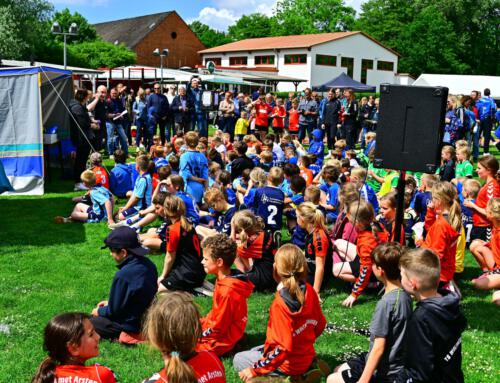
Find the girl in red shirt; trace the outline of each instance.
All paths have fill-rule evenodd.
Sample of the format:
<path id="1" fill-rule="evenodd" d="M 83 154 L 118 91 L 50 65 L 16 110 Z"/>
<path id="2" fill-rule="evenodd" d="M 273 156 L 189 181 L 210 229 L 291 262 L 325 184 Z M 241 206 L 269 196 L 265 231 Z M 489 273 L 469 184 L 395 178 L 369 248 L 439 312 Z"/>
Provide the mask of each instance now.
<path id="1" fill-rule="evenodd" d="M 292 108 L 288 111 L 289 117 L 289 128 L 288 126 L 289 133 L 292 137 L 292 140 L 296 140 L 299 129 L 299 123 L 300 113 L 298 109 L 298 102 L 295 98 L 292 102 Z"/>
<path id="2" fill-rule="evenodd" d="M 316 338 L 321 335 L 326 325 L 326 321 L 321 309 L 318 297 L 312 286 L 307 283 L 307 264 L 304 254 L 300 248 L 292 244 L 285 244 L 276 252 L 274 270 L 275 276 L 279 283 L 275 297 L 270 307 L 265 344 L 254 349 L 236 354 L 233 361 L 234 366 L 242 380 L 246 382 L 251 381 L 254 377 L 271 374 L 281 376 L 300 377 L 310 369 L 316 356 L 314 345 Z"/>
<path id="3" fill-rule="evenodd" d="M 357 255 L 353 261 L 336 263 L 333 267 L 333 275 L 349 283 L 354 283 L 351 293 L 342 303 L 345 307 L 351 307 L 371 281 L 377 283 L 376 277 L 372 274 L 372 259 L 371 255 L 374 248 L 380 243 L 386 241 L 387 233 L 385 232 L 378 233 L 378 227 L 372 228 L 372 224 L 375 220 L 374 211 L 372 205 L 364 199 L 360 200 L 349 205 L 347 216 L 350 222 L 355 228 L 358 234 L 356 246 L 356 251 Z"/>
<path id="4" fill-rule="evenodd" d="M 380 214 L 377 218 L 378 223 L 382 225 L 385 230 L 389 235 L 388 242 L 392 242 L 395 241 L 395 221 L 396 217 L 397 197 L 397 192 L 391 192 L 380 198 Z M 404 224 L 401 227 L 400 244 L 404 246 L 405 244 L 405 237 Z"/>
<path id="5" fill-rule="evenodd" d="M 99 355 L 99 342 L 100 336 L 96 333 L 88 315 L 83 313 L 65 313 L 52 318 L 44 330 L 44 348 L 49 353 L 40 365 L 31 383 L 48 383 L 85 381 L 91 383 L 116 383 L 116 379 L 112 371 L 106 367 L 96 364 L 85 366 L 86 361 Z"/>
<path id="6" fill-rule="evenodd" d="M 476 246 L 473 241 L 477 239 L 488 242 L 491 238 L 491 223 L 486 216 L 486 208 L 487 204 L 490 199 L 500 197 L 500 185 L 496 178 L 497 173 L 499 169 L 499 164 L 497 159 L 493 156 L 485 156 L 479 159 L 477 169 L 478 176 L 482 179 L 486 181 L 485 185 L 481 188 L 475 202 L 469 199 L 464 201 L 464 206 L 471 209 L 473 213 L 473 226 L 470 237 L 471 241 L 470 249 L 472 250 Z"/>
<path id="7" fill-rule="evenodd" d="M 441 265 L 440 283 L 442 287 L 447 288 L 449 284 L 453 279 L 455 271 L 456 252 L 457 244 L 462 228 L 461 209 L 457 199 L 457 193 L 455 188 L 450 182 L 437 182 L 432 189 L 432 201 L 427 207 L 427 212 L 425 222 L 425 226 L 427 234 L 424 242 L 420 237 L 416 239 L 417 245 L 427 248 L 435 252 L 439 256 Z"/>
<path id="8" fill-rule="evenodd" d="M 196 352 L 195 348 L 202 331 L 199 313 L 191 295 L 183 292 L 171 292 L 162 296 L 153 305 L 148 312 L 144 327 L 146 336 L 151 345 L 160 351 L 166 367 L 142 383 L 226 383 L 224 366 L 220 360 L 214 353 L 207 351 Z"/>
<path id="9" fill-rule="evenodd" d="M 273 130 L 276 136 L 275 139 L 277 143 L 280 143 L 283 134 L 284 128 L 284 120 L 286 116 L 286 111 L 282 103 L 282 99 L 277 97 L 276 102 L 276 106 L 273 108 L 271 117 L 273 117 L 273 123 L 272 121 Z"/>

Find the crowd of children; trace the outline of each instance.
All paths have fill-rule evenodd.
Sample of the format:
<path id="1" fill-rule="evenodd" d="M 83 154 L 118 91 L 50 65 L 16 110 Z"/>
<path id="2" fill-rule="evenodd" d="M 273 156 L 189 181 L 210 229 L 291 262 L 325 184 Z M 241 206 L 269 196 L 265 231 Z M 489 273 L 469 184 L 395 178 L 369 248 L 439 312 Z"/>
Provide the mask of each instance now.
<path id="1" fill-rule="evenodd" d="M 70 217 L 56 217 L 57 223 L 107 221 L 113 232 L 104 240 L 120 269 L 114 277 L 108 301 L 99 302 L 91 316 L 75 313 L 55 317 L 45 329 L 47 356 L 33 381 L 39 383 L 74 375 L 102 382 L 116 381 L 111 371 L 99 365 L 85 366 L 85 361 L 98 355 L 98 337 L 129 343 L 148 341 L 162 354 L 166 367 L 144 382 L 225 382 L 225 372 L 219 357 L 233 357 L 233 364 L 243 382 L 259 376 L 290 377 L 308 383 L 329 373 L 323 362 L 317 359 L 313 343 L 327 325 L 323 312 L 326 288 L 334 278 L 347 283 L 350 293 L 341 303 L 352 308 L 365 293 L 384 290 L 371 321 L 369 351 L 339 366 L 327 377 L 327 382 L 463 382 L 460 336 L 467 324 L 460 308 L 461 294 L 455 281 L 463 271 L 465 248 L 469 246 L 483 273 L 472 281 L 475 288 L 494 290 L 493 301 L 500 305 L 500 185 L 497 180 L 498 160 L 491 155 L 478 158 L 476 175 L 486 183 L 482 186 L 474 177 L 470 144 L 462 139 L 442 148 L 442 165 L 436 174 L 406 173 L 402 227 L 396 225 L 398 171 L 372 167 L 377 134 L 371 130 L 364 135 L 365 150 L 350 150 L 345 139 L 335 139 L 329 155 L 325 157 L 325 130 L 315 129 L 307 147 L 296 139 L 294 113 L 288 115 L 279 99 L 271 110 L 257 101 L 248 118 L 244 112 L 236 123 L 234 143 L 230 134 L 217 130 L 209 140 L 193 132 L 179 133 L 163 146 L 156 136 L 149 153 L 138 153 L 135 164 L 126 164 L 124 152 L 116 150 L 109 178 L 98 153 L 92 156 L 93 168 L 82 173 L 81 180 L 89 190 L 76 204 Z M 274 292 L 264 344 L 239 353 L 247 324 L 252 318 L 246 304 L 253 291 Z M 190 294 L 204 294 L 214 297 L 211 311 L 202 319 Z M 146 256 L 149 251 L 165 256 L 160 272 Z M 266 134 L 267 118 L 272 118 L 274 134 Z M 53 326 L 63 333 L 55 343 Z M 205 280 L 207 275 L 215 275 L 215 286 Z M 417 301 L 417 308 L 412 312 L 411 296 Z M 297 101 L 291 100 L 292 111 L 297 108 Z M 122 207 L 114 208 L 119 201 L 125 201 Z M 281 120 L 287 117 L 287 131 Z"/>

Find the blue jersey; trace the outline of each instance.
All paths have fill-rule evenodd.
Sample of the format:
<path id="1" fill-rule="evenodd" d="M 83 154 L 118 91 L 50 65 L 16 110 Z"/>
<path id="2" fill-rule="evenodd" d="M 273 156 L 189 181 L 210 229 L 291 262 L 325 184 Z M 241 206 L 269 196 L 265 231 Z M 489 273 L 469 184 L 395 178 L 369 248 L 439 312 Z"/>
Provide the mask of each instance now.
<path id="1" fill-rule="evenodd" d="M 365 184 L 361 188 L 360 192 L 361 196 L 368 202 L 371 204 L 376 214 L 377 214 L 379 209 L 379 205 L 378 200 L 376 194 L 372 188 L 369 185 Z"/>
<path id="2" fill-rule="evenodd" d="M 231 233 L 231 221 L 237 209 L 233 206 L 232 205 L 229 209 L 222 213 L 216 212 L 215 220 L 215 224 L 214 228 L 217 232 L 225 234 L 229 236 Z"/>
<path id="3" fill-rule="evenodd" d="M 419 219 L 420 222 L 424 222 L 427 211 L 427 206 L 431 203 L 432 197 L 432 195 L 430 191 L 425 191 L 427 192 L 418 192 L 416 193 L 413 206 L 414 206 L 414 209 L 418 215 Z"/>
<path id="4" fill-rule="evenodd" d="M 471 239 L 470 237 L 473 226 L 473 212 L 470 208 L 466 207 L 463 203 L 464 201 L 464 197 L 460 194 L 459 196 L 462 215 L 462 224 L 464 228 L 466 236 L 466 243 L 470 243 Z M 472 200 L 473 203 L 475 203 L 475 200 Z"/>
<path id="5" fill-rule="evenodd" d="M 127 192 L 131 190 L 133 185 L 132 180 L 132 170 L 128 165 L 124 164 L 116 164 L 114 168 L 111 170 L 109 178 L 110 180 L 110 188 L 112 193 L 117 196 L 121 198 L 125 197 Z"/>
<path id="6" fill-rule="evenodd" d="M 101 221 L 106 218 L 106 212 L 105 205 L 106 201 L 110 200 L 111 196 L 110 191 L 103 186 L 96 186 L 91 189 L 90 194 L 92 205 L 92 212 L 95 214 L 89 214 L 89 218 L 87 222 L 97 222 Z"/>
<path id="7" fill-rule="evenodd" d="M 150 174 L 146 173 L 139 176 L 136 181 L 134 186 L 133 195 L 139 199 L 138 203 L 134 207 L 137 211 L 145 209 L 151 205 L 152 193 L 152 180 Z"/>
<path id="8" fill-rule="evenodd" d="M 283 192 L 285 196 L 290 198 L 293 196 L 293 192 L 291 189 L 290 182 L 285 178 L 283 182 L 280 186 L 280 188 Z"/>
<path id="9" fill-rule="evenodd" d="M 198 204 L 201 202 L 204 194 L 204 185 L 191 179 L 191 177 L 195 177 L 208 180 L 208 162 L 206 156 L 197 151 L 192 151 L 190 150 L 181 155 L 180 159 L 179 174 L 183 177 L 186 187 L 186 192 L 192 196 Z"/>
<path id="10" fill-rule="evenodd" d="M 299 205 L 304 202 L 304 197 L 302 193 L 298 193 L 300 194 L 296 194 L 292 195 L 291 200 L 291 206 L 294 210 L 289 211 L 285 214 L 287 218 L 296 218 L 296 210 Z"/>
<path id="11" fill-rule="evenodd" d="M 231 188 L 226 188 L 227 198 L 227 202 L 231 205 L 235 205 L 237 197 L 235 191 Z"/>
<path id="12" fill-rule="evenodd" d="M 153 160 L 155 164 L 155 168 L 156 172 L 162 167 L 169 165 L 168 161 L 166 158 L 162 157 L 158 157 Z"/>
<path id="13" fill-rule="evenodd" d="M 281 230 L 282 226 L 282 220 L 285 194 L 277 187 L 265 186 L 256 190 L 251 206 L 253 211 L 264 220 L 266 230 L 272 230 L 274 231 Z"/>
<path id="14" fill-rule="evenodd" d="M 199 213 L 198 208 L 192 197 L 190 195 L 183 191 L 177 191 L 176 196 L 182 199 L 186 207 L 186 217 L 192 224 L 197 225 L 198 225 L 200 217 L 199 218 Z"/>

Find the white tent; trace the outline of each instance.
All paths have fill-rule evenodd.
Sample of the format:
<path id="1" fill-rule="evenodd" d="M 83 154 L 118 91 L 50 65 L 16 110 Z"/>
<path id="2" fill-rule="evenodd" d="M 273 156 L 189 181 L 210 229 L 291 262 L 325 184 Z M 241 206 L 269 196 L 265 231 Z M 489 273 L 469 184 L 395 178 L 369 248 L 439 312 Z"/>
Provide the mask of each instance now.
<path id="1" fill-rule="evenodd" d="M 472 90 L 477 90 L 481 92 L 486 88 L 490 89 L 492 98 L 500 98 L 500 76 L 489 76 L 467 75 L 455 75 L 433 74 L 421 74 L 418 78 L 412 85 L 415 86 L 441 86 L 449 88 L 449 94 L 458 95 L 469 95 Z"/>

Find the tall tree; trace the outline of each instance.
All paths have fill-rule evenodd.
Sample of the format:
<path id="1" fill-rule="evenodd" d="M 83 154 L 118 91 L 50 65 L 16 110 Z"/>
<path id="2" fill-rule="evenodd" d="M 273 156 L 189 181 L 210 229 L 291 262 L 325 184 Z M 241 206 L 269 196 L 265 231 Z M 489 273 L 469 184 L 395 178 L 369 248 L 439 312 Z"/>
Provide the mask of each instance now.
<path id="1" fill-rule="evenodd" d="M 228 37 L 232 40 L 236 41 L 251 38 L 267 37 L 271 35 L 275 23 L 275 19 L 259 13 L 255 13 L 248 15 L 244 15 L 233 25 L 229 26 L 228 31 Z"/>
<path id="2" fill-rule="evenodd" d="M 88 67 L 92 68 L 107 67 L 111 68 L 130 65 L 135 63 L 136 57 L 135 53 L 126 48 L 123 44 L 115 45 L 111 43 L 100 40 L 96 40 L 75 44 L 71 44 L 68 48 L 69 54 L 68 61 L 70 65 Z"/>
<path id="3" fill-rule="evenodd" d="M 203 44 L 208 48 L 225 44 L 231 42 L 231 39 L 223 32 L 217 31 L 204 24 L 199 21 L 194 21 L 189 25 L 191 29 L 198 37 Z"/>
<path id="4" fill-rule="evenodd" d="M 287 35 L 344 31 L 351 30 L 354 24 L 355 18 L 355 11 L 352 7 L 346 6 L 343 0 L 279 0 L 276 6 L 276 10 L 275 14 L 276 22 L 273 28 L 273 35 Z"/>
<path id="5" fill-rule="evenodd" d="M 21 59 L 28 47 L 27 42 L 23 41 L 21 37 L 17 33 L 20 27 L 20 22 L 16 19 L 12 18 L 12 9 L 10 5 L 0 7 L 0 59 Z"/>

